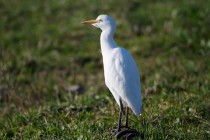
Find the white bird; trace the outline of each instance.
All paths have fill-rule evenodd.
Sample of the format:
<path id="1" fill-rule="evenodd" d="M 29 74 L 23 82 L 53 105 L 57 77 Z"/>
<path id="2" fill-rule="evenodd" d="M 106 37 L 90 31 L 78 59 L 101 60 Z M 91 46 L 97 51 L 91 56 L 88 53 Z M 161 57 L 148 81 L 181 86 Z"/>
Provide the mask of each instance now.
<path id="1" fill-rule="evenodd" d="M 123 135 L 118 133 L 126 128 L 126 132 L 122 133 L 137 134 L 137 131 L 134 132 L 133 129 L 128 128 L 128 107 L 135 113 L 133 114 L 140 116 L 142 111 L 142 104 L 141 91 L 140 78 L 137 66 L 133 58 L 129 52 L 125 49 L 117 45 L 114 40 L 113 37 L 116 30 L 116 24 L 115 22 L 110 16 L 106 15 L 99 15 L 96 20 L 90 20 L 82 22 L 82 24 L 91 24 L 96 27 L 101 29 L 102 31 L 101 35 L 100 36 L 100 43 L 103 60 L 104 71 L 105 83 L 113 95 L 116 101 L 120 107 L 119 119 L 118 120 L 118 127 L 116 128 L 116 132 L 119 135 Z M 124 106 L 126 109 L 126 122 L 125 126 L 121 126 L 121 117 L 123 113 L 124 115 Z"/>

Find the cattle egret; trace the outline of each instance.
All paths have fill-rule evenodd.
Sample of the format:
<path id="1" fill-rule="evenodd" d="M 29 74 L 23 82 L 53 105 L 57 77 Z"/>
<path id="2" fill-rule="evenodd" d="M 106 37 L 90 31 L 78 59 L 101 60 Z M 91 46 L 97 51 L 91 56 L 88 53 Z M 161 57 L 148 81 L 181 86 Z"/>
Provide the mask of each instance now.
<path id="1" fill-rule="evenodd" d="M 90 20 L 82 22 L 82 24 L 90 24 L 102 30 L 100 37 L 100 41 L 101 49 L 103 60 L 105 83 L 113 95 L 120 108 L 118 123 L 118 126 L 112 129 L 112 133 L 115 133 L 117 138 L 122 137 L 120 136 L 127 137 L 132 137 L 140 134 L 135 130 L 128 127 L 128 107 L 135 113 L 133 114 L 140 116 L 141 114 L 142 103 L 141 92 L 140 78 L 137 66 L 133 58 L 129 52 L 125 49 L 117 45 L 114 40 L 113 37 L 116 30 L 116 24 L 114 20 L 110 16 L 106 15 L 99 15 L 96 20 Z M 126 115 L 126 119 L 125 126 L 121 126 L 121 121 L 122 113 Z M 126 112 L 124 113 L 124 107 L 126 108 Z"/>

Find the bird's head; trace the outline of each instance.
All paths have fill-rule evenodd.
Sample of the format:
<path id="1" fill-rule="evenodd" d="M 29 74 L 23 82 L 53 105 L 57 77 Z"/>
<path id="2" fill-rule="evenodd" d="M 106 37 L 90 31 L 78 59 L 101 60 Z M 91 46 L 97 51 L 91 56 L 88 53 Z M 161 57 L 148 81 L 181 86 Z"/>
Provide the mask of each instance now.
<path id="1" fill-rule="evenodd" d="M 110 29 L 114 31 L 116 30 L 116 24 L 115 22 L 110 16 L 106 15 L 99 15 L 95 20 L 91 20 L 83 21 L 82 24 L 90 24 L 96 27 L 101 29 L 102 31 L 105 30 Z"/>

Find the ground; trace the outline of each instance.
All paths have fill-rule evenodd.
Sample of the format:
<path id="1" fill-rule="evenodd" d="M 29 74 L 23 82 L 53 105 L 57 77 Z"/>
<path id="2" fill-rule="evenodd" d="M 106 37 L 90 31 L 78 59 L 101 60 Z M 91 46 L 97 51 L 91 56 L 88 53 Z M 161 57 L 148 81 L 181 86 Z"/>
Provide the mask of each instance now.
<path id="1" fill-rule="evenodd" d="M 109 129 L 117 124 L 117 120 L 119 108 L 104 83 L 103 70 L 99 41 L 100 30 L 90 26 L 81 25 L 80 22 L 85 20 L 94 19 L 100 14 L 109 14 L 117 21 L 117 31 L 115 37 L 116 43 L 129 50 L 136 60 L 141 76 L 143 103 L 143 111 L 141 116 L 137 117 L 130 110 L 130 125 L 143 134 L 145 139 L 210 139 L 210 33 L 210 2 L 202 0 L 180 1 L 130 1 L 115 1 L 109 0 L 105 2 L 93 1 L 91 3 L 84 0 L 72 1 L 41 0 L 35 1 L 20 0 L 12 1 L 1 0 L 0 5 L 0 103 L 0 139 L 111 139 Z M 75 84 L 82 89 L 76 92 L 71 92 Z"/>

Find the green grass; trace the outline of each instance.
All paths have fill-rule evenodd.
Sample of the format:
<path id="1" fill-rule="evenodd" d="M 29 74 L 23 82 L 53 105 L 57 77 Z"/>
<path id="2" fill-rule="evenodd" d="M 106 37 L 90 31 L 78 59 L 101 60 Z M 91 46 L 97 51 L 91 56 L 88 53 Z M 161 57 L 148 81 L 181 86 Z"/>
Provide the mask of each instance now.
<path id="1" fill-rule="evenodd" d="M 88 2 L 84 0 L 76 1 L 58 1 L 54 0 L 38 1 L 31 1 L 21 0 L 11 1 L 1 0 L 0 5 L 0 128 L 0 139 L 115 139 L 110 136 L 109 129 L 117 124 L 117 120 L 119 108 L 104 83 L 102 59 L 100 53 L 99 40 L 100 30 L 87 26 L 81 25 L 80 22 L 89 19 L 94 19 L 100 14 L 107 13 L 116 19 L 118 28 L 115 37 L 117 43 L 130 51 L 134 57 L 141 73 L 143 104 L 143 112 L 141 117 L 137 117 L 130 112 L 130 125 L 142 133 L 145 139 L 210 139 L 210 33 L 210 7 L 210 2 L 202 0 L 183 1 L 148 1 L 134 2 L 108 0 L 104 2 L 94 1 Z M 69 95 L 67 88 L 73 85 L 81 85 L 85 89 L 82 95 Z"/>

